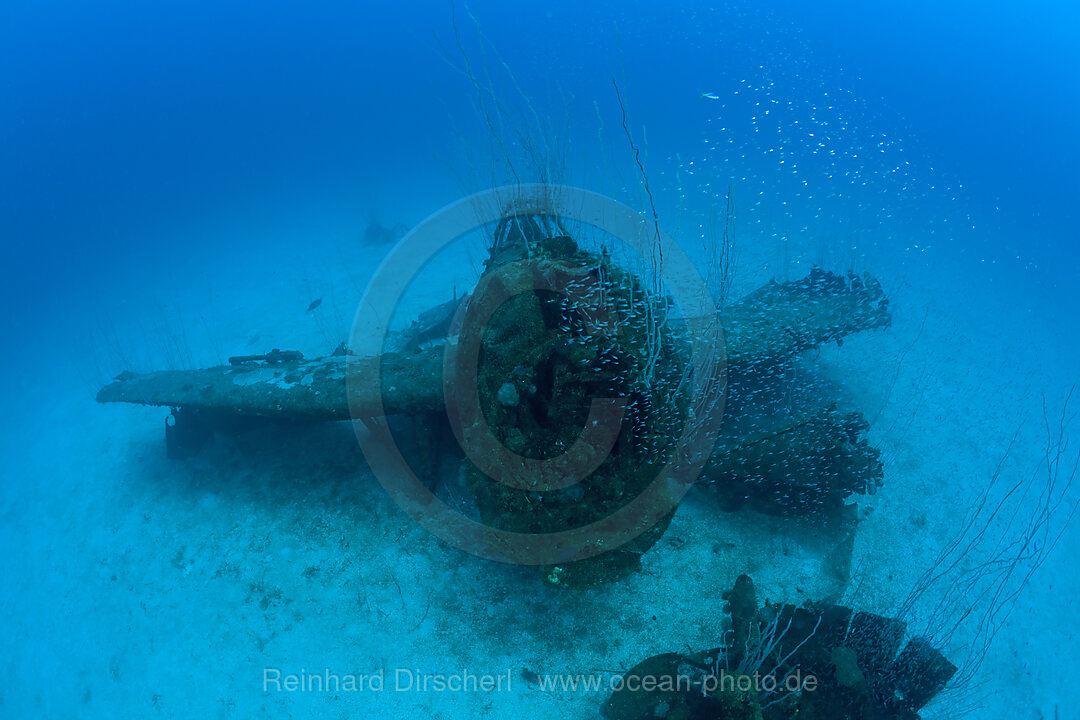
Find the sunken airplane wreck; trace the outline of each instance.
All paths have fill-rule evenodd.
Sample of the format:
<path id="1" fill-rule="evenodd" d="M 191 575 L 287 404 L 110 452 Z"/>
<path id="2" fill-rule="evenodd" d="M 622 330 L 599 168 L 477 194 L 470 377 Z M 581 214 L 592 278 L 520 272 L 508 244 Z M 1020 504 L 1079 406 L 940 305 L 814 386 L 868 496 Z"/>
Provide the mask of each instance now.
<path id="1" fill-rule="evenodd" d="M 165 444 L 171 457 L 193 455 L 214 432 L 229 433 L 266 423 L 305 423 L 362 419 L 363 408 L 379 408 L 386 416 L 406 418 L 411 426 L 398 444 L 413 444 L 410 463 L 417 475 L 433 487 L 453 475 L 484 525 L 518 533 L 549 533 L 597 522 L 642 493 L 674 455 L 673 441 L 695 411 L 687 387 L 689 356 L 686 324 L 635 275 L 622 269 L 608 253 L 583 250 L 552 216 L 507 210 L 499 223 L 478 287 L 489 288 L 428 311 L 409 328 L 388 338 L 380 358 L 356 357 L 342 345 L 327 357 L 309 359 L 294 350 L 231 358 L 227 366 L 121 375 L 100 390 L 96 400 L 168 407 Z M 718 349 L 725 367 L 723 415 L 695 482 L 730 512 L 746 507 L 775 516 L 815 516 L 838 534 L 834 571 L 846 578 L 857 512 L 851 496 L 875 492 L 884 479 L 880 453 L 863 438 L 869 423 L 857 412 L 839 412 L 834 403 L 815 401 L 788 408 L 774 388 L 800 353 L 854 333 L 889 326 L 888 299 L 873 277 L 843 276 L 815 269 L 799 281 L 769 283 L 723 309 L 719 318 L 724 346 Z M 546 493 L 491 478 L 463 453 L 447 418 L 443 387 L 444 355 L 452 317 L 466 317 L 457 334 L 479 337 L 475 381 L 482 417 L 501 446 L 525 458 L 549 458 L 553 448 L 571 448 L 582 434 L 594 398 L 628 398 L 616 437 L 594 470 L 574 485 Z M 563 587 L 590 587 L 613 581 L 639 569 L 641 555 L 659 540 L 674 514 L 674 507 L 657 522 L 617 548 L 554 567 L 539 567 L 546 582 Z M 578 290 L 563 294 L 534 289 L 537 272 Z M 347 382 L 348 373 L 377 373 L 382 383 Z M 604 330 L 604 322 L 619 324 L 618 333 Z M 446 472 L 448 457 L 457 470 Z"/>
<path id="2" fill-rule="evenodd" d="M 584 250 L 553 216 L 507 209 L 498 224 L 482 277 L 472 294 L 425 312 L 411 327 L 388 338 L 380 357 L 356 357 L 342 344 L 330 356 L 310 359 L 293 350 L 230 358 L 227 366 L 121 375 L 98 392 L 98 402 L 124 402 L 172 408 L 165 427 L 167 452 L 174 458 L 194 454 L 214 432 L 229 433 L 265 423 L 305 423 L 362 419 L 365 408 L 379 408 L 386 416 L 406 418 L 411 427 L 398 444 L 413 444 L 410 466 L 432 488 L 453 475 L 484 525 L 518 533 L 549 533 L 597 522 L 642 493 L 676 452 L 673 440 L 701 408 L 687 390 L 691 367 L 687 323 L 639 277 L 621 268 L 608 253 Z M 704 450 L 695 482 L 730 512 L 745 507 L 778 516 L 815 516 L 839 532 L 836 575 L 847 577 L 856 513 L 851 496 L 874 492 L 884 479 L 880 453 L 863 438 L 869 424 L 858 412 L 840 412 L 832 402 L 805 401 L 792 408 L 774 389 L 798 354 L 857 332 L 889 326 L 888 299 L 873 277 L 843 276 L 815 269 L 800 281 L 769 283 L 721 310 L 722 347 L 716 349 L 727 373 L 714 390 L 724 396 L 722 418 Z M 478 338 L 474 381 L 483 420 L 502 447 L 524 458 L 548 458 L 554 448 L 574 448 L 590 415 L 590 403 L 597 398 L 626 399 L 616 436 L 586 478 L 551 492 L 533 491 L 526 482 L 495 481 L 463 452 L 447 417 L 443 380 L 445 352 L 465 335 Z M 640 568 L 640 558 L 664 533 L 675 507 L 646 530 L 615 549 L 541 570 L 546 582 L 563 587 L 587 587 L 614 581 Z M 558 278 L 566 293 L 537 290 L 536 275 Z M 375 382 L 346 382 L 349 374 L 377 374 Z M 446 340 L 452 319 L 461 317 L 456 338 Z M 446 472 L 448 457 L 457 470 Z"/>
<path id="3" fill-rule="evenodd" d="M 121 375 L 98 392 L 98 402 L 124 402 L 172 408 L 166 423 L 166 448 L 172 458 L 193 455 L 214 432 L 228 433 L 264 424 L 363 420 L 365 407 L 408 422 L 408 432 L 394 433 L 399 445 L 412 444 L 410 466 L 432 488 L 455 477 L 483 525 L 518 533 L 554 533 L 595 522 L 639 496 L 674 453 L 672 439 L 698 409 L 688 392 L 690 327 L 646 281 L 620 267 L 608 253 L 584 250 L 553 217 L 510 208 L 501 216 L 481 279 L 473 293 L 426 311 L 406 330 L 389 336 L 380 357 L 357 357 L 343 343 L 329 356 L 309 359 L 294 350 L 234 357 L 225 366 Z M 858 332 L 889 327 L 888 300 L 875 278 L 813 269 L 803 280 L 767 284 L 721 310 L 718 318 L 724 378 L 715 388 L 724 395 L 719 431 L 711 439 L 695 483 L 730 512 L 746 507 L 775 516 L 813 518 L 837 537 L 831 569 L 843 583 L 848 577 L 856 518 L 855 496 L 874 492 L 884 480 L 880 454 L 864 437 L 869 424 L 858 412 L 842 412 L 830 401 L 793 400 L 777 390 L 787 369 L 806 351 Z M 957 669 L 924 639 L 905 644 L 903 622 L 826 603 L 758 606 L 751 581 L 743 576 L 727 596 L 731 629 L 722 646 L 706 651 L 654 656 L 629 672 L 695 677 L 703 687 L 611 695 L 601 714 L 612 720 L 675 717 L 692 719 L 824 717 L 911 718 L 944 687 Z M 593 472 L 552 493 L 491 477 L 462 449 L 448 418 L 444 388 L 444 355 L 467 336 L 478 342 L 474 378 L 481 414 L 499 444 L 525 458 L 546 458 L 553 448 L 570 448 L 584 431 L 593 398 L 628 398 L 616 437 Z M 546 584 L 570 588 L 593 587 L 618 580 L 641 568 L 641 556 L 661 538 L 674 513 L 673 509 L 627 542 L 584 558 L 537 568 Z M 786 677 L 800 668 L 815 673 L 826 692 L 774 694 L 703 686 L 726 673 L 740 678 L 769 667 Z M 536 275 L 558 278 L 565 294 L 537 289 Z M 349 382 L 350 373 L 366 374 L 377 382 Z"/>

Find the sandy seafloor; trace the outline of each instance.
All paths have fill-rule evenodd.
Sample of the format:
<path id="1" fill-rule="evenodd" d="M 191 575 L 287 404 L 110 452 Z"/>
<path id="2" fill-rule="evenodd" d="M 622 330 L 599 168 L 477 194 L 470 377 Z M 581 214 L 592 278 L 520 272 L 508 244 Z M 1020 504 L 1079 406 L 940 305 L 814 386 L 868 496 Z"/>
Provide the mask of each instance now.
<path id="1" fill-rule="evenodd" d="M 604 589 L 572 593 L 547 587 L 530 571 L 473 558 L 430 537 L 397 508 L 370 474 L 347 424 L 331 425 L 250 445 L 217 439 L 192 460 L 172 461 L 164 457 L 163 409 L 94 403 L 95 386 L 131 363 L 137 369 L 215 363 L 230 355 L 285 347 L 322 355 L 342 339 L 366 277 L 382 251 L 354 240 L 358 227 L 297 223 L 296 237 L 264 242 L 221 227 L 222 252 L 171 266 L 119 271 L 103 299 L 43 319 L 19 341 L 26 351 L 7 358 L 0 452 L 0 542 L 4 639 L 0 662 L 0 717 L 188 717 L 595 718 L 604 693 L 541 692 L 520 673 L 613 672 L 660 652 L 714 646 L 720 633 L 721 594 L 742 571 L 753 575 L 764 597 L 801 603 L 835 591 L 821 569 L 822 542 L 813 526 L 720 511 L 704 496 L 688 497 L 662 541 L 644 557 L 644 572 Z M 877 495 L 863 498 L 855 554 L 859 576 L 845 596 L 855 606 L 885 613 L 901 599 L 949 536 L 980 484 L 988 480 L 1021 420 L 1025 423 L 1004 470 L 1017 478 L 1035 470 L 1045 445 L 1041 423 L 1043 395 L 1057 409 L 1078 372 L 1075 327 L 1037 271 L 1021 272 L 962 254 L 896 250 L 865 259 L 892 298 L 893 326 L 825 348 L 809 361 L 851 406 L 874 418 L 871 439 L 885 452 L 886 482 Z M 1080 582 L 1073 560 L 1080 547 L 1080 526 L 1066 532 L 1050 561 L 1034 575 L 981 667 L 977 718 L 1037 718 L 1069 717 L 1069 680 Z M 263 668 L 345 674 L 404 668 L 427 672 L 511 673 L 511 689 L 489 693 L 394 692 L 322 693 L 263 692 Z M 744 290 L 775 273 L 798 277 L 807 263 L 778 268 L 773 251 L 754 252 L 752 238 L 743 238 Z M 972 693 L 951 693 L 926 715 L 949 718 L 955 706 L 972 704 Z M 401 212 L 411 224 L 436 208 L 437 203 Z M 311 315 L 304 309 L 317 296 L 325 303 Z"/>

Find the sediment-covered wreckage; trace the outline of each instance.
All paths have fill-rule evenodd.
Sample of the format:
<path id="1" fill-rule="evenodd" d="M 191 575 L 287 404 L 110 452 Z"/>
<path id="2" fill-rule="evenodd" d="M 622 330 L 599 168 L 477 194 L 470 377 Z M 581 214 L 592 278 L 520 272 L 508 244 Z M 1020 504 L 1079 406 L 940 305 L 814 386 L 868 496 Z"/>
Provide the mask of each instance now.
<path id="1" fill-rule="evenodd" d="M 726 617 L 717 619 L 721 645 L 700 651 L 670 652 L 649 657 L 622 674 L 621 683 L 600 709 L 604 720 L 651 720 L 655 718 L 679 718 L 683 720 L 788 720 L 796 718 L 879 720 L 919 720 L 919 711 L 945 688 L 958 669 L 922 636 L 908 637 L 906 622 L 829 603 L 759 604 L 752 579 L 740 575 L 733 589 L 724 593 Z"/>
<path id="2" fill-rule="evenodd" d="M 341 346 L 332 356 L 310 359 L 288 350 L 231 359 L 227 366 L 121 375 L 97 393 L 99 402 L 125 402 L 172 408 L 165 424 L 168 452 L 177 457 L 193 454 L 212 433 L 265 422 L 365 421 L 373 411 L 412 419 L 410 466 L 430 486 L 438 483 L 448 456 L 457 463 L 456 478 L 481 524 L 504 531 L 542 535 L 596 524 L 644 493 L 663 469 L 682 464 L 695 466 L 694 481 L 732 510 L 745 506 L 774 515 L 818 515 L 850 540 L 854 522 L 850 496 L 875 491 L 884 477 L 878 451 L 865 440 L 866 420 L 825 403 L 788 412 L 759 412 L 752 423 L 741 416 L 800 353 L 851 334 L 889 325 L 888 303 L 880 284 L 870 276 L 836 275 L 817 269 L 801 280 L 765 285 L 708 319 L 716 345 L 704 362 L 691 351 L 702 323 L 682 316 L 658 287 L 619 266 L 607 252 L 585 250 L 549 216 L 508 211 L 498 225 L 483 275 L 472 294 L 425 313 L 412 327 L 389 338 L 379 357 L 357 357 Z M 615 580 L 640 567 L 640 556 L 660 538 L 673 514 L 677 501 L 617 546 L 567 552 L 561 562 L 537 562 L 547 583 L 562 586 L 591 586 Z M 722 407 L 701 457 L 687 459 L 676 441 Z M 610 401 L 615 420 L 586 443 L 597 400 Z M 470 413 L 446 403 L 456 392 L 469 402 L 451 404 L 475 409 Z M 445 362 L 450 350 L 457 354 L 457 366 Z M 495 443 L 472 442 L 486 433 Z"/>

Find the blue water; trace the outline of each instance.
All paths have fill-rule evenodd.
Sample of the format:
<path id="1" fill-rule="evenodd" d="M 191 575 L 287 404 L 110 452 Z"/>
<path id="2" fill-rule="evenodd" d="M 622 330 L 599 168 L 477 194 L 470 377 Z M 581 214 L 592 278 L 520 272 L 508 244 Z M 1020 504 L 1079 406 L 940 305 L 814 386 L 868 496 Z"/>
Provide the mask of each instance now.
<path id="1" fill-rule="evenodd" d="M 1026 444 L 1011 457 L 1018 477 L 1040 473 L 1043 401 L 1057 409 L 1080 374 L 1077 303 L 1080 226 L 1080 7 L 1062 2 L 757 3 L 629 2 L 452 5 L 441 0 L 394 4 L 326 2 L 312 7 L 242 2 L 89 3 L 45 0 L 0 6 L 0 330 L 4 335 L 0 523 L 3 527 L 5 630 L 0 652 L 0 716 L 188 716 L 183 697 L 201 714 L 229 717 L 390 713 L 393 717 L 528 716 L 564 707 L 567 717 L 595 716 L 596 702 L 517 695 L 487 705 L 431 696 L 397 705 L 383 698 L 335 701 L 259 693 L 253 667 L 376 663 L 331 647 L 355 609 L 356 583 L 392 588 L 380 597 L 388 608 L 402 592 L 385 583 L 396 554 L 341 571 L 315 590 L 277 578 L 278 594 L 249 591 L 295 556 L 333 566 L 339 547 L 295 531 L 309 515 L 278 515 L 257 489 L 237 489 L 227 481 L 244 456 L 218 456 L 182 471 L 188 493 L 169 490 L 175 470 L 159 457 L 161 412 L 93 404 L 96 386 L 121 370 L 208 364 L 269 342 L 330 350 L 356 308 L 357 290 L 387 249 L 360 243 L 369 221 L 411 226 L 465 194 L 513 181 L 551 180 L 608 194 L 649 213 L 630 142 L 639 149 L 661 226 L 696 253 L 709 212 L 734 188 L 745 292 L 771 277 L 795 280 L 816 264 L 877 274 L 894 299 L 894 334 L 852 358 L 830 349 L 824 360 L 868 416 L 884 407 L 880 438 L 898 487 L 921 493 L 947 475 L 958 479 L 956 505 L 931 511 L 923 556 L 933 552 L 1024 422 Z M 1036 682 L 1037 701 L 1015 686 L 982 694 L 990 717 L 1051 717 L 1066 696 L 1052 696 L 1053 638 L 1078 632 L 1072 599 L 1036 601 L 1080 582 L 1065 560 L 1080 544 L 1072 527 L 1018 605 L 1016 626 L 1003 631 L 999 657 L 1011 658 L 1010 681 Z M 411 578 L 399 603 L 431 653 L 453 628 L 485 626 L 475 613 L 535 590 L 532 576 L 507 575 L 455 607 L 436 605 L 437 629 L 424 625 L 423 582 Z M 886 564 L 906 565 L 887 512 L 910 509 L 906 498 L 885 497 L 858 549 Z M 552 650 L 539 632 L 505 650 L 479 641 L 471 660 L 538 667 L 549 654 L 576 663 L 586 657 Z M 440 597 L 459 594 L 483 563 L 464 565 L 440 547 L 424 550 Z M 632 662 L 676 644 L 653 626 L 638 650 L 616 660 L 584 638 L 595 668 Z M 633 585 L 612 601 L 651 618 L 662 600 Z M 123 560 L 144 567 L 148 584 L 110 585 L 107 567 Z M 308 626 L 278 606 L 308 592 L 293 608 L 326 608 L 327 620 Z M 206 562 L 226 554 L 242 579 L 231 589 Z M 377 647 L 404 641 L 375 625 L 357 635 Z M 589 602 L 559 598 L 550 607 L 607 617 Z M 301 311 L 317 296 L 329 299 L 317 326 Z M 289 536 L 288 551 L 252 540 L 275 531 Z M 278 477 L 269 496 L 304 505 Z M 223 622 L 231 628 L 220 642 L 204 643 Z M 161 669 L 197 657 L 191 672 Z"/>

